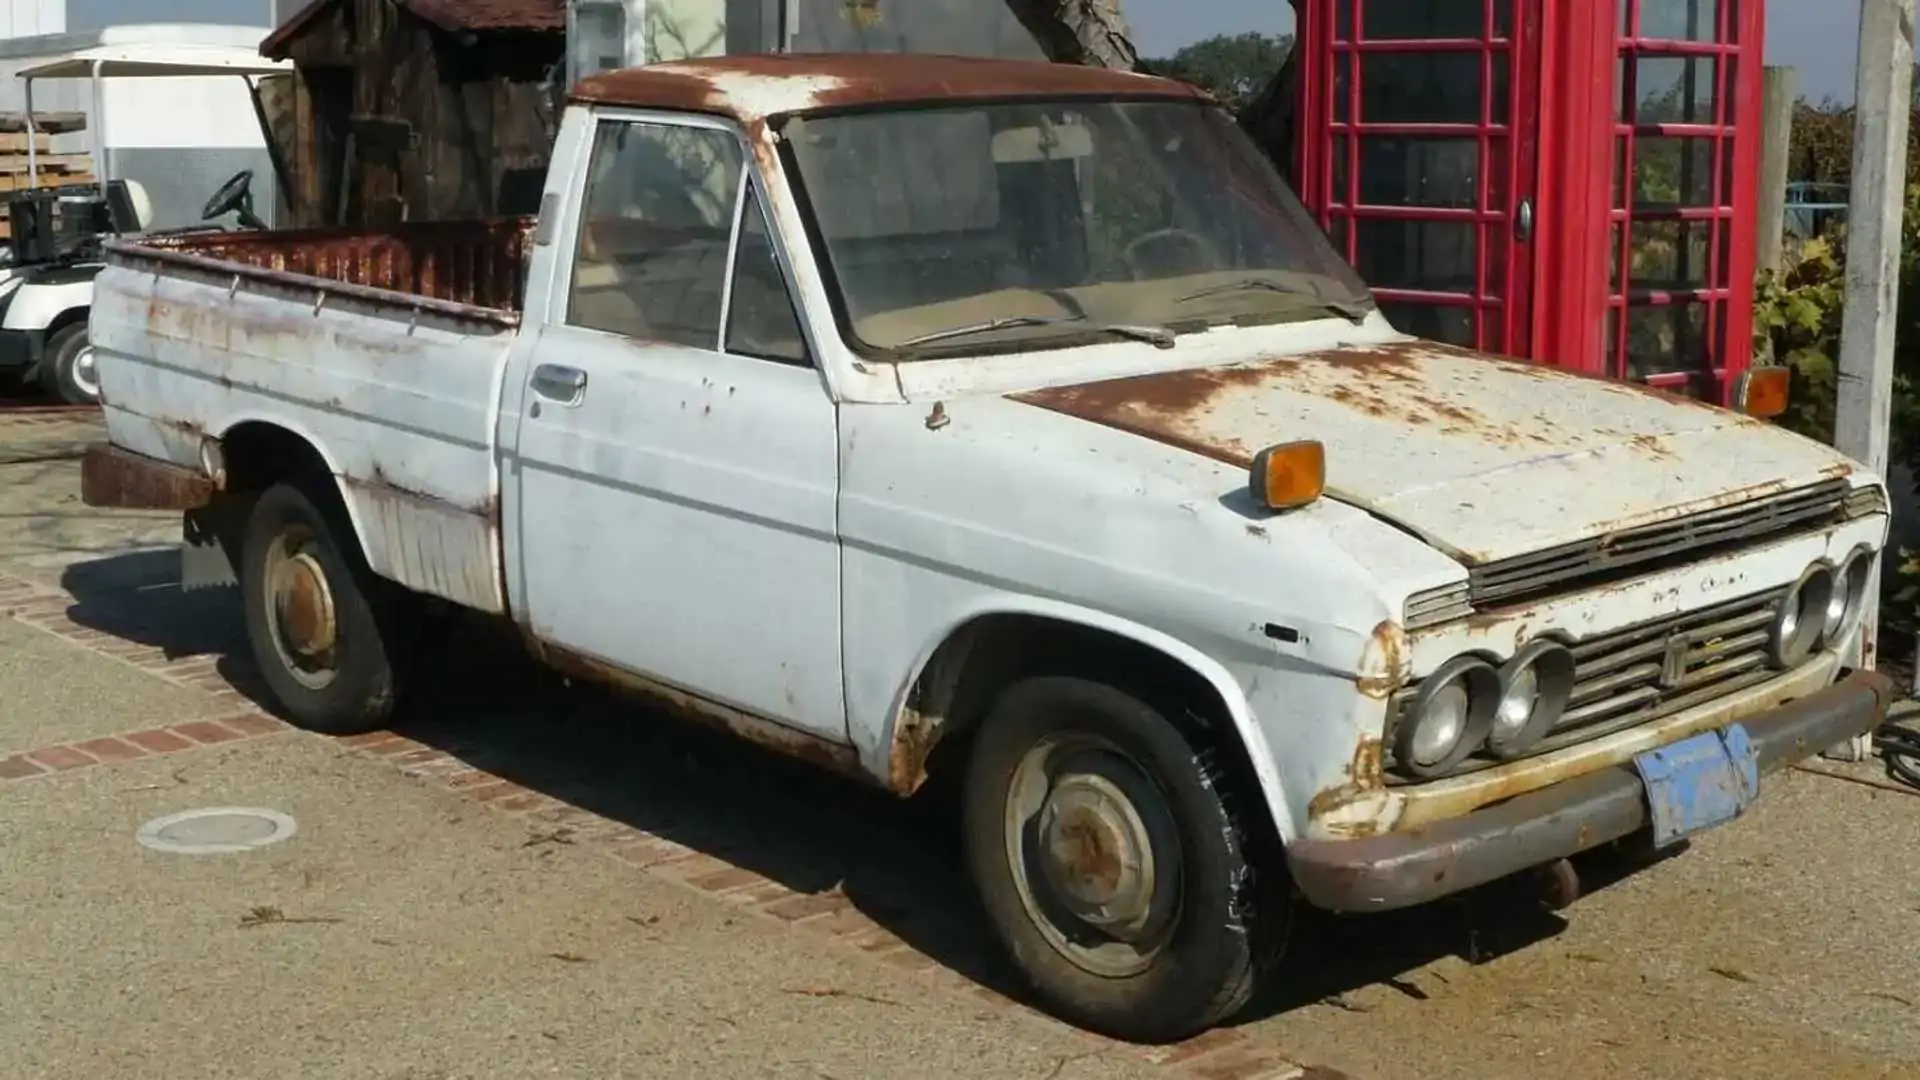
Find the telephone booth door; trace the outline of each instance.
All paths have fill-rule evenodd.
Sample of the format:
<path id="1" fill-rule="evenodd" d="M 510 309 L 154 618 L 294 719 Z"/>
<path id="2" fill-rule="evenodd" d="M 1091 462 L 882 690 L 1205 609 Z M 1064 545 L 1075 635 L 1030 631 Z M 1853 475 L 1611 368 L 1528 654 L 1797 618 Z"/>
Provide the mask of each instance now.
<path id="1" fill-rule="evenodd" d="M 1527 352 L 1537 207 L 1540 0 L 1302 0 L 1302 198 L 1315 209 L 1332 239 L 1375 290 L 1383 309 L 1400 329 L 1429 338 L 1504 353 Z"/>

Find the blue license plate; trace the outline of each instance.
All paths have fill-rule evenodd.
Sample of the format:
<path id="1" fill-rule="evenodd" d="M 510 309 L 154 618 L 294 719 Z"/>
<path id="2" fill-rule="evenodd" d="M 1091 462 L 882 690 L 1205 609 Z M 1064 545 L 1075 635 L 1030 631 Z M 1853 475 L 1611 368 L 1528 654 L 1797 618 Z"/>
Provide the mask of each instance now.
<path id="1" fill-rule="evenodd" d="M 1736 724 L 1726 729 L 1710 731 L 1636 756 L 1633 762 L 1646 787 L 1655 847 L 1666 848 L 1691 835 L 1735 819 L 1743 813 L 1759 794 L 1758 754 L 1743 726 Z"/>

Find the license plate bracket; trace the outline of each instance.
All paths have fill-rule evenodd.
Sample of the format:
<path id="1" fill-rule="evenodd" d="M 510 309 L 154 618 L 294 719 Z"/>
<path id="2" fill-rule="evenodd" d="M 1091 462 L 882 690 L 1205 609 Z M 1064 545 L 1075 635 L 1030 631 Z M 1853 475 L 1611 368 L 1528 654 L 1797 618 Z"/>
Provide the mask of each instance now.
<path id="1" fill-rule="evenodd" d="M 1736 819 L 1743 814 L 1758 796 L 1759 782 L 1758 752 L 1743 725 L 1735 724 L 1727 728 L 1708 731 L 1661 748 L 1636 755 L 1633 763 L 1646 788 L 1655 849 L 1667 848 L 1695 834 Z"/>

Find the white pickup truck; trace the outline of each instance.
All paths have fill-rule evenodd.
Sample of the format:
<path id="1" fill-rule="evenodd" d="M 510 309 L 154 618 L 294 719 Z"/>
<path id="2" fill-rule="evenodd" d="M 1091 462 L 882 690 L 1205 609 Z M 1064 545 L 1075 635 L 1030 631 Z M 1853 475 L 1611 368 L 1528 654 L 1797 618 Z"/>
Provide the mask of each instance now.
<path id="1" fill-rule="evenodd" d="M 1891 686 L 1860 666 L 1859 617 L 1888 528 L 1885 485 L 1844 457 L 1760 420 L 1782 401 L 1775 373 L 1759 372 L 1731 409 L 1418 340 L 1395 331 L 1286 185 L 1222 110 L 1185 85 L 1125 73 L 920 56 L 784 56 L 665 64 L 590 77 L 573 91 L 537 220 L 412 224 L 386 231 L 216 234 L 112 245 L 92 324 L 111 437 L 86 459 L 87 504 L 183 510 L 190 580 L 239 582 L 253 654 L 285 713 L 323 733 L 377 728 L 405 700 L 421 605 L 450 604 L 512 620 L 536 655 L 568 672 L 645 692 L 750 739 L 908 795 L 935 773 L 957 769 L 969 866 L 988 917 L 1043 1002 L 1081 1025 L 1139 1041 L 1185 1037 L 1235 1011 L 1279 954 L 1295 899 L 1350 913 L 1414 905 L 1615 842 L 1663 846 L 1741 814 L 1767 772 L 1876 728 Z"/>

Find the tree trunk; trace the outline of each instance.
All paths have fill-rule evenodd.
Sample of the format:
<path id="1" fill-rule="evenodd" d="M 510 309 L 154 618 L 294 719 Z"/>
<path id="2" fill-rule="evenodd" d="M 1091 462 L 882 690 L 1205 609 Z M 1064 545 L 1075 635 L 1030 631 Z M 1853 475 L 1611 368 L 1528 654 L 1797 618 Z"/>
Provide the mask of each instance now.
<path id="1" fill-rule="evenodd" d="M 1054 61 L 1129 70 L 1136 68 L 1138 55 L 1118 0 L 1006 0 L 1014 12 L 1036 37 Z"/>

